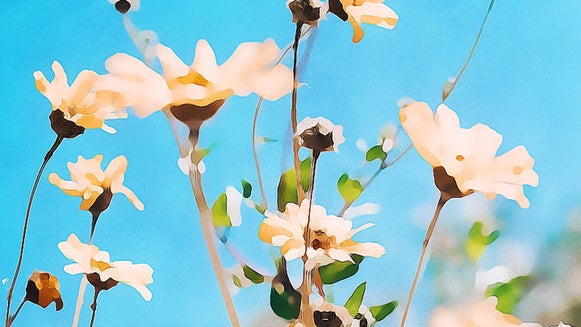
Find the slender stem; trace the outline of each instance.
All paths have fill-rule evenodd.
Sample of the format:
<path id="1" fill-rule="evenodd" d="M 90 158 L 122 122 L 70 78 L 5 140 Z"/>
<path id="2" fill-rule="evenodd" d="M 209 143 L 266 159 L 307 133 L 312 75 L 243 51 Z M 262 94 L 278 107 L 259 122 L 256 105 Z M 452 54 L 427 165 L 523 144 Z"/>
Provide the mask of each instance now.
<path id="1" fill-rule="evenodd" d="M 27 300 L 25 296 L 21 302 L 18 307 L 14 314 L 10 317 L 10 324 L 12 324 L 18 315 L 24 304 Z"/>
<path id="2" fill-rule="evenodd" d="M 474 42 L 467 58 L 465 62 L 457 76 L 453 82 L 448 92 L 443 94 L 442 103 L 444 103 L 449 96 L 453 90 L 466 69 L 474 53 L 479 42 L 486 23 L 493 7 L 495 0 L 491 0 L 484 18 Z"/>
<path id="3" fill-rule="evenodd" d="M 205 242 L 220 291 L 228 313 L 232 326 L 239 327 L 240 325 L 233 300 L 223 277 L 224 271 L 217 249 L 214 238 L 213 230 L 212 215 L 207 203 L 202 184 L 202 176 L 197 168 L 190 171 L 190 179 L 195 199 L 199 210 L 202 230 Z M 198 135 L 199 131 L 192 131 L 190 134 L 190 142 L 195 150 L 198 142 Z M 196 164 L 200 161 L 196 157 L 191 161 Z M 193 157 L 197 154 L 193 151 Z"/>
<path id="4" fill-rule="evenodd" d="M 302 257 L 303 265 L 303 281 L 300 288 L 301 296 L 301 321 L 308 327 L 314 326 L 314 319 L 310 305 L 310 295 L 312 291 L 312 271 L 307 268 L 307 264 L 308 258 L 307 253 L 308 249 L 311 244 L 311 235 L 310 231 L 311 213 L 312 207 L 316 173 L 316 167 L 320 152 L 313 149 L 313 159 L 311 169 L 311 177 L 309 189 L 309 204 L 307 218 L 307 222 L 304 231 L 303 237 L 305 241 L 305 250 Z"/>
<path id="5" fill-rule="evenodd" d="M 78 293 L 75 307 L 75 311 L 72 324 L 72 327 L 77 327 L 79 322 L 82 305 L 84 301 L 84 296 L 86 288 L 88 284 L 88 280 L 86 276 L 86 275 L 83 274 L 83 276 L 80 282 L 79 289 Z"/>
<path id="6" fill-rule="evenodd" d="M 89 245 L 92 244 L 92 241 L 94 233 L 100 214 L 100 212 L 96 212 L 92 213 L 92 221 L 89 240 Z"/>
<path id="7" fill-rule="evenodd" d="M 294 52 L 293 57 L 293 88 L 292 92 L 291 115 L 291 122 L 293 138 L 292 137 L 293 149 L 293 163 L 296 177 L 297 191 L 298 203 L 301 203 L 304 198 L 304 192 L 302 185 L 300 171 L 299 145 L 298 140 L 295 136 L 297 129 L 297 98 L 298 84 L 297 67 L 298 47 L 301 34 L 301 30 L 303 23 L 299 21 L 296 24 L 293 47 Z"/>
<path id="8" fill-rule="evenodd" d="M 418 264 L 413 282 L 409 292 L 408 297 L 402 318 L 401 322 L 400 327 L 404 327 L 413 296 L 419 279 L 421 275 L 422 268 L 424 264 L 424 259 L 428 245 L 434 230 L 436 224 L 440 214 L 441 210 L 445 204 L 450 198 L 441 193 L 439 201 L 438 201 L 434 215 L 427 230 L 425 238 L 423 242 L 422 247 L 420 258 Z"/>
<path id="9" fill-rule="evenodd" d="M 258 115 L 263 101 L 263 97 L 260 97 L 256 107 L 253 119 L 252 130 L 252 144 L 253 156 L 257 173 L 257 177 L 259 185 L 261 196 L 261 200 L 260 207 L 264 209 L 268 209 L 268 205 L 264 188 L 263 183 L 257 151 L 256 142 L 256 131 Z"/>
<path id="10" fill-rule="evenodd" d="M 10 321 L 10 307 L 14 288 L 17 281 L 22 263 L 26 237 L 31 208 L 38 185 L 44 169 L 56 150 L 65 138 L 57 136 L 56 140 L 46 154 L 36 176 L 29 198 L 25 216 L 18 260 L 15 271 L 7 297 L 6 320 L 6 325 L 7 327 L 11 325 Z"/>
<path id="11" fill-rule="evenodd" d="M 100 292 L 99 290 L 95 289 L 93 303 L 91 304 L 92 314 L 90 322 L 90 327 L 93 327 L 94 322 L 97 308 L 97 299 Z"/>
<path id="12" fill-rule="evenodd" d="M 382 171 L 398 162 L 406 153 L 410 151 L 413 146 L 411 143 L 403 152 L 399 154 L 396 158 L 389 162 L 382 162 L 378 169 L 370 179 L 362 185 L 362 192 L 367 189 L 370 184 L 377 178 Z M 347 201 L 339 212 L 338 216 L 343 217 L 346 211 L 346 210 L 350 208 L 355 201 Z"/>

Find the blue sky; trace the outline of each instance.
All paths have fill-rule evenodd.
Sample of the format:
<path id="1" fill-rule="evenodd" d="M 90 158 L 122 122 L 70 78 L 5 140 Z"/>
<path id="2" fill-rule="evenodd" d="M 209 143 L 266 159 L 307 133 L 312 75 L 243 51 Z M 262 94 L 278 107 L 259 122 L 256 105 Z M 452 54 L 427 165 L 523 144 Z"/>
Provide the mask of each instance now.
<path id="1" fill-rule="evenodd" d="M 68 261 L 55 246 L 73 232 L 86 241 L 91 217 L 77 208 L 81 199 L 69 197 L 48 182 L 48 173 L 55 172 L 68 177 L 66 162 L 102 153 L 106 164 L 121 153 L 130 160 L 125 182 L 145 203 L 145 211 L 139 212 L 120 195 L 100 220 L 94 243 L 111 253 L 112 259 L 148 263 L 154 268 L 153 301 L 145 302 L 132 288 L 121 286 L 101 295 L 96 325 L 107 326 L 226 326 L 228 322 L 206 254 L 189 182 L 177 167 L 178 151 L 165 117 L 160 112 L 142 120 L 131 114 L 128 119 L 110 122 L 119 132 L 114 135 L 92 129 L 77 139 L 65 141 L 47 167 L 32 210 L 29 236 L 21 278 L 15 292 L 16 303 L 22 296 L 26 277 L 35 269 L 50 271 L 60 278 L 65 307 L 60 313 L 26 304 L 14 326 L 64 326 L 71 321 L 80 276 L 69 276 L 61 269 Z M 537 253 L 547 241 L 557 239 L 569 213 L 581 203 L 581 175 L 578 171 L 581 109 L 581 36 L 577 24 L 581 3 L 575 0 L 533 1 L 497 1 L 472 62 L 447 103 L 458 113 L 463 128 L 482 122 L 504 135 L 501 153 L 523 143 L 534 158 L 540 181 L 538 188 L 524 188 L 533 205 L 524 211 L 514 202 L 499 198 L 491 203 L 481 195 L 473 195 L 474 207 L 489 206 L 498 216 L 504 237 L 517 240 Z M 428 102 L 434 109 L 440 102 L 442 84 L 461 69 L 489 2 L 485 1 L 409 1 L 391 0 L 386 3 L 397 12 L 401 20 L 393 31 L 364 25 L 365 36 L 359 44 L 351 43 L 352 27 L 332 16 L 320 23 L 313 40 L 307 64 L 300 72 L 305 85 L 299 92 L 299 117 L 323 116 L 344 127 L 345 143 L 338 154 L 325 154 L 320 161 L 316 201 L 336 213 L 343 205 L 334 185 L 343 171 L 364 179 L 373 169 L 361 167 L 364 155 L 354 145 L 359 137 L 373 145 L 384 122 L 397 123 L 398 100 L 405 96 Z M 124 31 L 121 17 L 107 1 L 46 1 L 2 2 L 0 6 L 3 77 L 0 81 L 5 116 L 0 120 L 2 224 L 0 246 L 0 280 L 13 276 L 28 193 L 43 156 L 55 137 L 49 125 L 50 103 L 35 89 L 32 73 L 39 69 L 52 80 L 51 62 L 58 59 L 69 76 L 69 83 L 83 68 L 105 73 L 104 60 L 118 52 L 140 55 Z M 367 260 L 359 275 L 334 288 L 335 297 L 341 304 L 360 281 L 367 280 L 369 306 L 396 299 L 403 303 L 414 272 L 425 228 L 414 221 L 417 212 L 429 212 L 437 199 L 430 168 L 414 150 L 378 178 L 357 203 L 375 202 L 382 206 L 381 214 L 356 219 L 355 226 L 370 221 L 377 225 L 359 236 L 361 240 L 381 242 L 388 251 L 381 259 Z M 221 64 L 241 42 L 274 39 L 281 48 L 291 43 L 294 27 L 283 1 L 142 1 L 141 10 L 130 14 L 138 28 L 151 29 L 189 65 L 197 39 L 207 38 Z M 214 149 L 206 161 L 205 188 L 211 202 L 230 184 L 238 187 L 241 177 L 256 182 L 251 153 L 251 123 L 257 96 L 229 99 L 223 109 L 202 129 L 201 143 Z M 259 120 L 258 133 L 279 141 L 263 145 L 259 151 L 270 203 L 275 203 L 276 182 L 281 171 L 290 167 L 288 149 L 290 96 L 264 104 Z M 272 274 L 271 255 L 274 251 L 256 239 L 260 217 L 250 209 L 243 209 L 243 227 L 232 231 L 232 241 L 257 265 Z M 234 298 L 244 325 L 253 326 L 260 317 L 275 317 L 268 311 L 268 287 L 264 285 L 242 291 Z M 409 325 L 425 323 L 433 301 L 429 276 L 419 288 Z M 443 210 L 442 219 L 448 225 L 468 228 L 461 223 L 465 205 L 456 200 Z M 498 250 L 481 264 L 487 268 L 499 263 Z M 400 311 L 382 324 L 395 327 Z M 80 325 L 87 325 L 90 313 L 86 306 Z M 401 132 L 400 151 L 410 140 Z M 0 286 L 0 298 L 5 299 L 7 286 Z M 6 301 L 0 301 L 0 311 L 5 312 Z M 226 265 L 234 262 L 223 252 Z"/>

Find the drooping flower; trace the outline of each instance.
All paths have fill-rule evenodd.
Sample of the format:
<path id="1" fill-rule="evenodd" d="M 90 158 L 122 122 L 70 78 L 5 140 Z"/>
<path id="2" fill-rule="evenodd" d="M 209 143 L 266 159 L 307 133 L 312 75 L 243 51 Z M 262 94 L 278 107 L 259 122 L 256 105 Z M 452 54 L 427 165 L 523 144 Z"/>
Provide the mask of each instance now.
<path id="1" fill-rule="evenodd" d="M 69 162 L 67 164 L 72 180 L 68 181 L 62 179 L 55 173 L 49 174 L 49 181 L 68 195 L 82 197 L 81 207 L 80 205 L 81 210 L 85 210 L 101 212 L 107 209 L 114 193 L 123 193 L 138 210 L 144 210 L 144 205 L 130 189 L 123 185 L 124 178 L 124 174 L 127 168 L 127 160 L 125 156 L 119 156 L 115 158 L 110 162 L 105 171 L 102 170 L 101 165 L 104 156 L 99 154 L 89 160 L 79 155 L 76 163 Z"/>
<path id="2" fill-rule="evenodd" d="M 438 188 L 444 193 L 448 193 L 454 197 L 462 197 L 477 191 L 484 193 L 491 200 L 498 194 L 515 201 L 523 208 L 527 208 L 530 204 L 523 191 L 523 185 L 537 186 L 538 182 L 538 174 L 533 170 L 534 160 L 523 146 L 519 146 L 499 156 L 496 153 L 502 141 L 502 136 L 484 124 L 478 124 L 468 129 L 460 128 L 457 114 L 442 103 L 434 115 L 429 106 L 422 102 L 414 102 L 402 107 L 399 114 L 401 123 L 411 139 L 415 148 L 424 159 L 434 167 L 435 178 Z"/>
<path id="3" fill-rule="evenodd" d="M 350 255 L 355 254 L 377 258 L 382 256 L 386 250 L 382 246 L 376 243 L 360 243 L 350 239 L 357 233 L 374 225 L 369 223 L 352 230 L 352 222 L 332 215 L 327 215 L 325 208 L 314 204 L 311 209 L 310 232 L 311 243 L 307 250 L 307 265 L 311 270 L 316 264 L 325 265 L 337 261 L 353 261 Z M 287 203 L 285 213 L 273 213 L 269 211 L 265 212 L 266 217 L 260 225 L 259 238 L 263 241 L 280 247 L 283 255 L 289 261 L 301 257 L 305 251 L 305 241 L 303 235 L 307 222 L 309 202 L 306 198 L 299 206 L 293 203 Z"/>
<path id="4" fill-rule="evenodd" d="M 496 308 L 497 299 L 492 297 L 485 300 L 476 301 L 454 307 L 439 307 L 431 315 L 429 326 L 432 327 L 492 327 L 541 327 L 541 325 L 534 323 L 523 323 L 517 318 L 511 315 L 500 312 Z"/>
<path id="5" fill-rule="evenodd" d="M 242 43 L 225 63 L 218 66 L 212 49 L 206 40 L 197 41 L 195 57 L 191 66 L 187 66 L 171 49 L 161 44 L 156 45 L 155 52 L 161 63 L 163 70 L 163 76 L 150 69 L 141 61 L 126 54 L 119 53 L 109 58 L 106 63 L 106 68 L 110 73 L 100 83 L 100 88 L 118 90 L 123 94 L 126 106 L 132 106 L 138 116 L 145 117 L 161 109 L 172 109 L 172 113 L 180 120 L 195 119 L 203 121 L 213 116 L 227 98 L 233 95 L 246 96 L 253 92 L 269 100 L 276 100 L 292 90 L 292 72 L 282 64 L 273 65 L 281 51 L 273 40 L 268 40 L 262 43 L 256 42 Z"/>
<path id="6" fill-rule="evenodd" d="M 304 24 L 312 26 L 316 26 L 319 19 L 323 18 L 327 10 L 327 4 L 323 3 L 318 0 L 287 0 L 287 6 L 292 14 L 292 22 L 299 24 Z"/>
<path id="7" fill-rule="evenodd" d="M 64 267 L 65 272 L 72 274 L 77 274 L 81 273 L 86 274 L 92 285 L 101 290 L 106 290 L 120 283 L 126 284 L 136 289 L 146 301 L 151 301 L 152 293 L 146 286 L 153 283 L 152 275 L 154 270 L 147 264 L 134 264 L 130 261 L 110 261 L 110 257 L 108 252 L 99 250 L 97 246 L 82 243 L 75 234 L 71 234 L 67 240 L 58 244 L 59 250 L 69 259 L 75 262 Z"/>
<path id="8" fill-rule="evenodd" d="M 335 125 L 327 119 L 322 117 L 313 118 L 307 117 L 297 124 L 296 136 L 298 139 L 299 145 L 318 152 L 329 151 L 333 151 L 338 152 L 338 146 L 345 141 L 345 139 L 342 134 L 343 128 L 341 125 Z"/>
<path id="9" fill-rule="evenodd" d="M 103 88 L 97 91 L 94 88 L 100 77 L 96 72 L 88 70 L 81 71 L 71 86 L 68 85 L 66 72 L 58 61 L 53 61 L 52 68 L 54 75 L 53 81 L 49 82 L 41 71 L 34 72 L 35 86 L 52 104 L 51 125 L 59 136 L 71 138 L 83 133 L 85 129 L 100 128 L 109 133 L 116 133 L 115 129 L 105 124 L 104 120 L 111 119 L 126 118 L 127 116 L 119 94 L 111 89 Z"/>
<path id="10" fill-rule="evenodd" d="M 139 10 L 140 6 L 140 0 L 108 0 L 109 2 L 110 3 L 115 5 L 116 10 L 123 14 L 127 13 L 129 11 L 135 11 Z"/>
<path id="11" fill-rule="evenodd" d="M 50 273 L 38 271 L 34 271 L 29 278 L 26 290 L 25 300 L 36 304 L 44 308 L 48 307 L 53 301 L 55 304 L 57 312 L 63 308 L 63 301 L 59 290 L 60 286 L 57 278 Z"/>
<path id="12" fill-rule="evenodd" d="M 354 34 L 352 40 L 355 44 L 363 38 L 364 34 L 361 23 L 373 24 L 383 28 L 392 29 L 394 28 L 398 20 L 398 15 L 390 8 L 383 3 L 384 0 L 329 0 L 329 10 L 343 20 L 348 20 L 354 29 Z"/>

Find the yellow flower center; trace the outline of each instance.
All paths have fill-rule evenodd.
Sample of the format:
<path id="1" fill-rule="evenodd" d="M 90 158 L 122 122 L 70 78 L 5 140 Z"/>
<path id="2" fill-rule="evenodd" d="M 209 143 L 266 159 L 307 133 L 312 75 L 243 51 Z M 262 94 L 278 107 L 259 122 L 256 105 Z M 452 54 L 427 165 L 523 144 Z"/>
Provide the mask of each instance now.
<path id="1" fill-rule="evenodd" d="M 465 158 L 461 155 L 457 155 L 456 158 L 456 160 L 461 161 L 463 161 Z"/>
<path id="2" fill-rule="evenodd" d="M 101 261 L 96 261 L 98 260 L 91 259 L 90 262 L 91 267 L 94 268 L 95 268 L 102 272 L 107 269 L 111 268 L 112 267 L 109 263 Z"/>

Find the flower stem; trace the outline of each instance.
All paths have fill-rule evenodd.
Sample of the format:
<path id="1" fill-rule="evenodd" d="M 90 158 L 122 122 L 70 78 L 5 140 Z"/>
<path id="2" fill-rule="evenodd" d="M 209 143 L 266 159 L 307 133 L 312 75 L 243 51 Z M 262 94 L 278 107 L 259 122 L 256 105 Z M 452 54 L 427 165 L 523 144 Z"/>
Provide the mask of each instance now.
<path id="1" fill-rule="evenodd" d="M 197 154 L 196 149 L 198 141 L 199 130 L 190 132 L 190 141 L 194 150 L 192 153 L 192 163 L 196 165 L 196 168 L 191 170 L 189 175 L 194 195 L 199 211 L 202 230 L 208 252 L 220 291 L 228 313 L 232 326 L 239 327 L 240 325 L 233 300 L 224 279 L 224 269 L 222 266 L 213 235 L 214 227 L 212 221 L 212 214 L 208 206 L 202 184 L 202 178 L 201 174 L 197 168 L 200 159 L 196 158 Z"/>
<path id="2" fill-rule="evenodd" d="M 484 18 L 474 42 L 467 58 L 465 62 L 457 76 L 454 80 L 447 93 L 444 93 L 442 99 L 443 104 L 449 96 L 453 90 L 466 69 L 474 53 L 479 42 L 486 23 L 493 7 L 495 0 L 491 0 Z"/>
<path id="3" fill-rule="evenodd" d="M 101 212 L 95 212 L 93 213 L 92 214 L 92 220 L 90 234 L 89 240 L 88 244 L 91 245 L 95 229 Z"/>
<path id="4" fill-rule="evenodd" d="M 11 326 L 10 315 L 10 310 L 13 292 L 15 285 L 17 281 L 22 263 L 26 237 L 31 208 L 36 191 L 37 188 L 44 169 L 56 150 L 65 138 L 58 136 L 55 141 L 45 155 L 36 177 L 29 197 L 25 216 L 18 260 L 15 271 L 7 297 L 6 320 L 6 327 Z"/>
<path id="5" fill-rule="evenodd" d="M 298 47 L 301 34 L 301 30 L 303 23 L 299 21 L 296 24 L 293 47 L 294 52 L 293 57 L 293 87 L 291 99 L 292 99 L 291 106 L 291 123 L 293 136 L 292 140 L 293 146 L 293 161 L 296 178 L 297 190 L 298 203 L 301 203 L 304 198 L 304 192 L 302 185 L 300 171 L 299 146 L 298 140 L 295 136 L 297 129 L 297 96 L 298 86 L 297 67 Z"/>
<path id="6" fill-rule="evenodd" d="M 314 326 L 314 319 L 310 304 L 310 295 L 312 291 L 312 271 L 307 268 L 308 257 L 307 252 L 311 242 L 310 224 L 311 220 L 311 213 L 313 198 L 315 183 L 316 171 L 316 167 L 320 152 L 313 149 L 313 159 L 311 169 L 311 177 L 309 189 L 309 204 L 307 218 L 307 222 L 304 231 L 303 237 L 305 241 L 305 250 L 302 257 L 303 265 L 303 281 L 300 288 L 301 296 L 301 306 L 300 313 L 301 321 L 308 327 Z"/>
<path id="7" fill-rule="evenodd" d="M 372 176 L 369 180 L 362 185 L 362 192 L 367 189 L 370 184 L 375 180 L 382 171 L 396 163 L 413 147 L 411 143 L 400 155 L 391 161 L 387 162 L 383 161 L 376 172 Z M 347 201 L 339 212 L 338 216 L 343 217 L 346 211 L 346 210 L 350 208 L 355 201 Z"/>
<path id="8" fill-rule="evenodd" d="M 258 116 L 263 100 L 261 96 L 256 107 L 253 119 L 252 130 L 252 144 L 253 156 L 257 173 L 257 177 L 259 185 L 261 196 L 261 200 L 260 207 L 264 209 L 268 209 L 268 205 L 264 188 L 263 183 L 257 151 L 256 142 L 256 129 Z"/>
<path id="9" fill-rule="evenodd" d="M 400 327 L 404 327 L 413 296 L 419 279 L 421 275 L 422 268 L 424 264 L 424 259 L 428 245 L 434 230 L 436 224 L 440 214 L 441 210 L 445 204 L 450 198 L 442 193 L 438 202 L 434 215 L 427 230 L 425 238 L 422 245 L 422 249 L 420 257 L 413 282 L 409 292 L 408 298 L 406 304 L 402 318 L 401 322 Z"/>
<path id="10" fill-rule="evenodd" d="M 10 318 L 10 324 L 12 324 L 18 315 L 24 304 L 27 300 L 28 299 L 24 298 L 23 299 L 19 305 L 15 312 Z"/>
<path id="11" fill-rule="evenodd" d="M 90 327 L 93 327 L 94 322 L 97 308 L 97 299 L 100 292 L 100 291 L 95 288 L 93 303 L 91 304 L 92 314 L 90 322 Z"/>
<path id="12" fill-rule="evenodd" d="M 85 291 L 88 284 L 88 280 L 86 276 L 86 275 L 83 274 L 83 276 L 80 282 L 78 296 L 77 294 L 77 299 L 75 307 L 75 311 L 73 319 L 72 327 L 77 327 L 79 322 L 82 305 L 83 304 Z"/>

